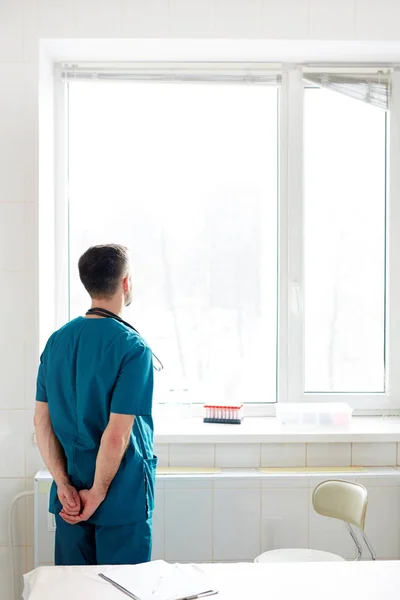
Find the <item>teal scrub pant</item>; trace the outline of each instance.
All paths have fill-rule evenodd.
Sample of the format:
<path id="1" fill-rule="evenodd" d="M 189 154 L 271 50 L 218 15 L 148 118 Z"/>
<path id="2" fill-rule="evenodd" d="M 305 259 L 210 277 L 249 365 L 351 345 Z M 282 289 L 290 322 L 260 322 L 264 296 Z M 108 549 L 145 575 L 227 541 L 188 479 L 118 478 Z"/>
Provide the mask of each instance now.
<path id="1" fill-rule="evenodd" d="M 100 526 L 85 522 L 73 525 L 66 523 L 60 516 L 56 514 L 55 557 L 55 566 L 91 565 L 110 565 L 137 564 L 150 561 L 152 548 L 152 519 L 142 522 L 120 526 Z"/>

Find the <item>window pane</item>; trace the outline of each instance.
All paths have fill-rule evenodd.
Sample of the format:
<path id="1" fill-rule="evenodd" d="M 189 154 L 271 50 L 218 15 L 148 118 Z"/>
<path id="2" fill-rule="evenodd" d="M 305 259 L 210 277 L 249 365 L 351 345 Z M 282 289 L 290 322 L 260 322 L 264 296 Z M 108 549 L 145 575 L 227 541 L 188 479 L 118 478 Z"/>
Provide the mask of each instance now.
<path id="1" fill-rule="evenodd" d="M 386 116 L 384 111 L 331 91 L 311 88 L 305 90 L 305 388 L 311 392 L 384 392 L 385 296 L 385 193 L 386 171 Z"/>
<path id="2" fill-rule="evenodd" d="M 81 253 L 92 244 L 111 242 L 125 243 L 132 249 L 134 274 L 134 303 L 125 316 L 148 340 L 166 368 L 156 377 L 159 399 L 172 398 L 168 390 L 187 388 L 199 402 L 224 399 L 257 402 L 276 401 L 277 239 L 277 89 L 265 86 L 200 84 L 101 83 L 77 82 L 69 85 L 69 184 L 70 206 L 70 295 L 71 317 L 82 314 L 88 306 L 88 300 L 78 279 L 76 264 Z"/>

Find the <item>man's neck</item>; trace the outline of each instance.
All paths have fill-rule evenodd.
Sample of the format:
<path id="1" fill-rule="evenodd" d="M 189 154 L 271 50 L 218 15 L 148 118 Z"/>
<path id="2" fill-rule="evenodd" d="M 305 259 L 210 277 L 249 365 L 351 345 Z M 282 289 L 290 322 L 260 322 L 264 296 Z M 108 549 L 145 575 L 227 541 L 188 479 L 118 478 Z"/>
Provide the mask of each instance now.
<path id="1" fill-rule="evenodd" d="M 91 308 L 102 308 L 111 312 L 121 317 L 123 312 L 124 306 L 120 299 L 116 298 L 118 299 L 104 300 L 92 299 L 92 304 Z"/>

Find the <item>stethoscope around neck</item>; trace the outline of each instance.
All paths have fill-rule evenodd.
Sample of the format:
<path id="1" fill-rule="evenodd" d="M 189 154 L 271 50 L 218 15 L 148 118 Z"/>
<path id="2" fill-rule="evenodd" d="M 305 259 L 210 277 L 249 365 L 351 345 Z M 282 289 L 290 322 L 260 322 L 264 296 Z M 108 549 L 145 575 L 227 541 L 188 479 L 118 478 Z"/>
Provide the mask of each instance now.
<path id="1" fill-rule="evenodd" d="M 105 318 L 112 318 L 117 321 L 134 331 L 139 335 L 141 334 L 129 323 L 124 320 L 116 314 L 106 309 L 97 307 L 93 307 L 86 312 L 86 316 L 94 315 L 99 316 Z M 153 366 L 156 371 L 160 371 L 164 368 L 162 363 L 158 357 L 152 351 L 153 361 Z"/>

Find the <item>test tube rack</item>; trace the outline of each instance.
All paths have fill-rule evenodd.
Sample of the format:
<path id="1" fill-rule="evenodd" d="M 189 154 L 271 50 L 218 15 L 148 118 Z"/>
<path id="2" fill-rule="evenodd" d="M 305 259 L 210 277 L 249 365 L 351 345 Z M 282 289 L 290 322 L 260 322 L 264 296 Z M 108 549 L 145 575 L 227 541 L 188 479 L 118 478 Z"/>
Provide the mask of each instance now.
<path id="1" fill-rule="evenodd" d="M 243 410 L 243 404 L 239 405 L 230 405 L 226 406 L 212 405 L 204 405 L 204 415 L 203 422 L 206 423 L 235 424 L 241 424 L 244 417 Z"/>

